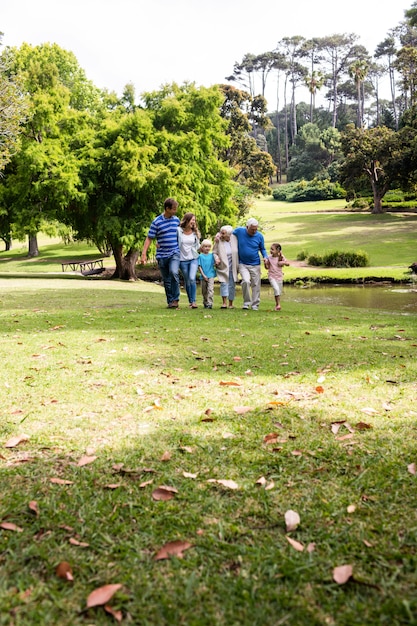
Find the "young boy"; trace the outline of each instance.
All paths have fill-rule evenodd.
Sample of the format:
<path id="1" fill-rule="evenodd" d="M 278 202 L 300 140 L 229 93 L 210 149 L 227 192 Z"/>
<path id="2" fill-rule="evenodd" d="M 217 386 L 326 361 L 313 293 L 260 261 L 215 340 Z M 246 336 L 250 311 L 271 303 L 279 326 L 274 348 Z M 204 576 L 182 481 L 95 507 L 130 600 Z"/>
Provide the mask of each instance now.
<path id="1" fill-rule="evenodd" d="M 210 240 L 204 239 L 201 244 L 199 258 L 199 269 L 202 279 L 202 291 L 204 308 L 212 309 L 213 304 L 214 286 L 214 279 L 216 276 L 216 271 L 215 267 L 219 263 L 219 259 L 211 252 L 212 244 Z"/>

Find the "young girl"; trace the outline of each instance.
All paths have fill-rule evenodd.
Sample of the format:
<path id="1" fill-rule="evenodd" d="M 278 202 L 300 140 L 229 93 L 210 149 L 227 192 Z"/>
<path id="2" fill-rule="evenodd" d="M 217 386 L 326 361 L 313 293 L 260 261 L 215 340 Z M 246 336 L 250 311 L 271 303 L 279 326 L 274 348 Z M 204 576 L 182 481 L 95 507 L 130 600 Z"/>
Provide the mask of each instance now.
<path id="1" fill-rule="evenodd" d="M 201 244 L 199 259 L 199 269 L 202 280 L 202 291 L 204 308 L 212 309 L 213 305 L 214 285 L 214 280 L 216 276 L 216 262 L 218 262 L 218 257 L 211 252 L 212 245 L 210 240 L 204 239 Z"/>
<path id="2" fill-rule="evenodd" d="M 194 213 L 186 213 L 183 217 L 177 230 L 178 236 L 178 241 L 180 252 L 180 270 L 183 277 L 190 308 L 197 308 L 196 299 L 196 277 L 198 266 L 198 260 L 199 256 L 198 251 L 200 247 L 200 235 Z"/>
<path id="3" fill-rule="evenodd" d="M 268 278 L 274 292 L 275 300 L 275 310 L 277 311 L 281 310 L 280 302 L 280 298 L 283 288 L 283 274 L 282 267 L 291 265 L 283 255 L 281 251 L 281 245 L 278 243 L 273 243 L 271 246 L 267 264 L 268 270 Z"/>

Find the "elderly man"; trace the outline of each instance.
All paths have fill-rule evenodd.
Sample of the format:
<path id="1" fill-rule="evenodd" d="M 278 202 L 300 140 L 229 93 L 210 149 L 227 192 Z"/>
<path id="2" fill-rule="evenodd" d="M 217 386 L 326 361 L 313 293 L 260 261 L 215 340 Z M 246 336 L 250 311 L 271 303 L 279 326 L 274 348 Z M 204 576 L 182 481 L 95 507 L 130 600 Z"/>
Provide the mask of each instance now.
<path id="1" fill-rule="evenodd" d="M 260 253 L 264 260 L 264 264 L 267 264 L 268 255 L 265 247 L 264 238 L 262 234 L 258 232 L 258 221 L 251 217 L 247 222 L 245 227 L 238 227 L 233 232 L 237 239 L 238 243 L 239 265 L 239 270 L 242 280 L 243 309 L 247 309 L 258 310 L 260 302 L 261 276 Z"/>

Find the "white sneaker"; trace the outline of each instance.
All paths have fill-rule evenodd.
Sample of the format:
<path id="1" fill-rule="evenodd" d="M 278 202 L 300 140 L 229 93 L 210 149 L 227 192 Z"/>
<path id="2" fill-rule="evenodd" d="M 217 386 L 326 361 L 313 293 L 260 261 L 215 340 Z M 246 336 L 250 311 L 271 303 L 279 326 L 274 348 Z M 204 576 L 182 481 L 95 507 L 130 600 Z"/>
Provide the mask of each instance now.
<path id="1" fill-rule="evenodd" d="M 242 308 L 243 309 L 247 310 L 248 308 L 249 310 L 249 305 L 245 304 L 244 304 Z"/>
<path id="2" fill-rule="evenodd" d="M 252 306 L 252 310 L 258 310 L 258 306 Z"/>

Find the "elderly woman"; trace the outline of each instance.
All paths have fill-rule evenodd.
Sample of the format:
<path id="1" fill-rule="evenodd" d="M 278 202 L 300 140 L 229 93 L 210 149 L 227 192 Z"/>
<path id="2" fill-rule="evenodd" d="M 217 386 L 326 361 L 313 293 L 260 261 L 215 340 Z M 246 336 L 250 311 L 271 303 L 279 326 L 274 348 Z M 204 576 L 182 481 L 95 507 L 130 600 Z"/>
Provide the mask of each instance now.
<path id="1" fill-rule="evenodd" d="M 233 234 L 233 228 L 228 225 L 221 227 L 219 235 L 216 239 L 213 250 L 213 254 L 218 257 L 219 262 L 216 266 L 217 276 L 220 283 L 220 294 L 222 298 L 221 309 L 234 308 L 233 304 L 235 297 L 235 285 L 238 279 L 238 267 L 239 263 L 237 239 Z"/>

